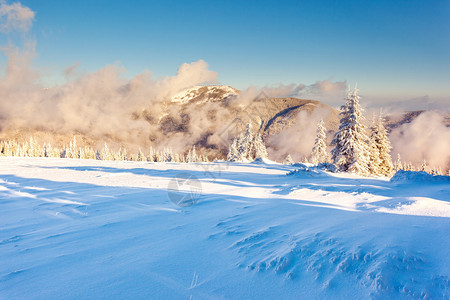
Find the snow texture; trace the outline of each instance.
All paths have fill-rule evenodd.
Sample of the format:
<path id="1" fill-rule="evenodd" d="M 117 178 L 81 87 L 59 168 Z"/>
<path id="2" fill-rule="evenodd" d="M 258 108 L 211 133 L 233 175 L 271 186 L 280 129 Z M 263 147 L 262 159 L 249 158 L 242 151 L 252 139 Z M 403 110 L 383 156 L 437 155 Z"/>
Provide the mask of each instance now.
<path id="1" fill-rule="evenodd" d="M 398 171 L 392 180 L 325 171 L 325 165 L 315 167 L 311 164 L 283 165 L 264 160 L 253 163 L 235 163 L 225 162 L 184 164 L 39 158 L 10 158 L 0 157 L 0 299 L 9 299 L 230 299 L 450 299 L 450 207 L 449 203 L 450 185 L 447 177 L 438 177 L 419 172 Z M 178 206 L 168 197 L 168 187 L 174 178 L 187 173 L 201 190 L 193 206 Z M 181 183 L 173 193 L 189 198 L 192 187 Z"/>
<path id="2" fill-rule="evenodd" d="M 208 99 L 217 100 L 222 100 L 227 98 L 231 96 L 238 96 L 238 91 L 230 86 L 216 85 L 211 85 L 209 86 L 196 86 L 183 91 L 173 96 L 171 102 L 175 102 L 183 104 L 187 103 L 194 99 L 195 99 L 201 95 L 203 96 L 204 101 Z M 202 95 L 203 91 L 206 94 Z"/>

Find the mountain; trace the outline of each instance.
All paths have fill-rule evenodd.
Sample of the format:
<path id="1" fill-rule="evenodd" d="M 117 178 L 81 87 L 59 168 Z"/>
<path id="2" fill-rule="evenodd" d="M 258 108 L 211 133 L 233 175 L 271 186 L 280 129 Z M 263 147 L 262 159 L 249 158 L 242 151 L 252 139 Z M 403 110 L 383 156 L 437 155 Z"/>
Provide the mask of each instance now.
<path id="1" fill-rule="evenodd" d="M 399 114 L 395 114 L 389 115 L 385 117 L 386 122 L 386 126 L 390 132 L 391 131 L 395 129 L 399 127 L 404 124 L 413 122 L 416 118 L 426 111 L 424 110 L 418 110 L 414 111 L 409 111 Z M 450 115 L 445 115 L 444 120 L 444 124 L 448 127 L 450 127 Z"/>
<path id="2" fill-rule="evenodd" d="M 289 97 L 272 97 L 262 92 L 258 93 L 250 91 L 242 92 L 230 86 L 211 85 L 192 87 L 164 99 L 148 100 L 148 105 L 140 110 L 124 108 L 124 113 L 112 116 L 99 126 L 86 126 L 69 130 L 61 127 L 44 124 L 19 128 L 5 128 L 0 125 L 0 139 L 14 139 L 24 142 L 32 135 L 40 144 L 49 143 L 60 148 L 68 145 L 74 134 L 77 138 L 78 145 L 82 147 L 86 145 L 100 150 L 106 142 L 110 148 L 117 149 L 121 147 L 136 154 L 140 148 L 144 153 L 151 146 L 160 150 L 169 146 L 176 152 L 185 153 L 195 145 L 199 154 L 206 154 L 211 158 L 225 158 L 232 139 L 245 129 L 248 122 L 252 121 L 253 129 L 261 134 L 268 149 L 271 159 L 282 161 L 289 153 L 297 160 L 309 155 L 313 145 L 317 123 L 324 118 L 329 143 L 339 124 L 339 111 L 330 106 L 319 101 Z M 387 116 L 387 129 L 393 130 L 403 124 L 411 122 L 424 111 L 416 111 L 394 116 Z M 127 103 L 125 97 L 122 102 Z M 83 115 L 76 116 L 82 119 Z M 63 125 L 67 120 L 63 119 Z"/>
<path id="3" fill-rule="evenodd" d="M 291 142 L 296 138 L 301 139 L 298 134 L 306 131 L 315 134 L 315 127 L 320 118 L 324 118 L 326 126 L 332 131 L 336 128 L 338 111 L 331 107 L 318 101 L 286 97 L 280 98 L 270 97 L 263 93 L 255 94 L 244 93 L 230 86 L 212 85 L 208 86 L 196 86 L 180 92 L 166 99 L 149 100 L 148 105 L 140 110 L 124 108 L 123 113 L 112 115 L 103 124 L 89 125 L 68 129 L 61 126 L 52 126 L 52 123 L 30 126 L 2 128 L 0 123 L 0 139 L 15 139 L 24 144 L 32 135 L 40 144 L 49 143 L 54 147 L 60 148 L 68 145 L 74 135 L 77 139 L 79 147 L 88 146 L 101 150 L 106 142 L 110 148 L 117 149 L 121 147 L 136 154 L 139 149 L 145 152 L 151 146 L 161 150 L 165 147 L 171 147 L 176 152 L 186 152 L 195 145 L 199 154 L 207 154 L 210 159 L 226 157 L 229 145 L 234 137 L 244 130 L 248 122 L 252 121 L 254 130 L 260 133 L 273 155 L 278 153 L 285 145 L 283 134 L 291 137 L 285 138 Z M 299 140 L 297 144 L 305 146 L 302 156 L 308 154 L 312 146 L 306 141 L 314 141 L 310 135 L 306 140 Z M 280 152 L 280 156 L 273 159 L 283 159 L 288 152 L 296 153 L 303 152 L 291 147 Z M 83 114 L 93 112 L 85 111 L 81 114 L 72 114 L 82 122 Z M 62 119 L 62 124 L 72 120 Z M 122 100 L 126 105 L 126 98 Z M 62 116 L 55 115 L 55 119 Z"/>
<path id="4" fill-rule="evenodd" d="M 229 86 L 223 86 L 214 85 L 210 86 L 196 86 L 188 89 L 179 93 L 172 97 L 171 102 L 179 103 L 184 104 L 192 102 L 200 103 L 210 101 L 222 101 L 230 97 L 239 95 L 239 90 L 233 88 Z"/>
<path id="5" fill-rule="evenodd" d="M 158 120 L 159 129 L 166 136 L 177 135 L 181 132 L 188 134 L 194 129 L 196 138 L 192 141 L 200 152 L 204 152 L 213 157 L 225 157 L 231 140 L 243 130 L 250 120 L 254 129 L 260 133 L 268 146 L 274 149 L 279 149 L 278 140 L 273 138 L 289 129 L 297 126 L 300 131 L 306 125 L 302 120 L 310 119 L 315 121 L 305 123 L 310 126 L 315 134 L 315 126 L 320 118 L 324 118 L 327 128 L 337 128 L 339 111 L 319 101 L 300 99 L 292 97 L 283 97 L 279 98 L 266 96 L 263 92 L 254 96 L 243 95 L 240 91 L 229 86 L 199 86 L 191 88 L 174 96 L 169 102 L 166 114 Z M 298 116 L 303 111 L 302 117 Z"/>

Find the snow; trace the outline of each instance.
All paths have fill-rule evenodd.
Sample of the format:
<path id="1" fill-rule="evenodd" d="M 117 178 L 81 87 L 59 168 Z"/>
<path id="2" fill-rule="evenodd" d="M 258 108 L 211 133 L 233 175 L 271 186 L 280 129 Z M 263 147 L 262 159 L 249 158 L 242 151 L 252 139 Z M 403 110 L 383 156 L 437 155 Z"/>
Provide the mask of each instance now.
<path id="1" fill-rule="evenodd" d="M 304 298 L 343 299 L 384 299 L 427 298 L 448 299 L 450 295 L 450 205 L 450 185 L 448 180 L 423 180 L 418 172 L 403 174 L 401 180 L 332 173 L 306 165 L 282 165 L 274 163 L 236 163 L 222 162 L 189 164 L 103 161 L 70 159 L 8 158 L 0 157 L 0 299 L 96 299 L 100 298 L 159 299 L 300 299 Z M 168 195 L 169 184 L 184 174 L 197 181 L 202 191 L 192 206 L 177 206 Z M 190 196 L 190 187 L 180 183 L 179 196 Z"/>
<path id="2" fill-rule="evenodd" d="M 445 182 L 450 183 L 450 177 L 448 176 L 436 175 L 432 175 L 427 173 L 423 171 L 408 171 L 400 170 L 396 172 L 396 173 L 391 179 L 392 182 L 414 182 L 412 181 L 421 182 L 431 182 L 429 181 Z"/>
<path id="3" fill-rule="evenodd" d="M 238 95 L 238 91 L 229 86 L 221 85 L 210 85 L 208 86 L 195 86 L 184 91 L 180 92 L 172 97 L 171 102 L 174 102 L 182 104 L 188 103 L 188 102 L 201 94 L 199 90 L 206 87 L 208 89 L 205 95 L 206 96 L 205 100 L 210 98 L 214 100 L 214 94 L 218 91 L 222 91 L 221 98 L 220 100 L 224 99 L 230 96 L 234 96 Z"/>

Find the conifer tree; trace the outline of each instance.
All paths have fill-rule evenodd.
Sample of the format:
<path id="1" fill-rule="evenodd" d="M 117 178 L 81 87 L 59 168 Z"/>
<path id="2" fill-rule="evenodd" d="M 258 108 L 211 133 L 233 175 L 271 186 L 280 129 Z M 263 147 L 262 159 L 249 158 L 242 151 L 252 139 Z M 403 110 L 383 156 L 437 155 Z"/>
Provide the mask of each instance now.
<path id="1" fill-rule="evenodd" d="M 155 149 L 151 146 L 150 145 L 149 152 L 148 161 L 152 162 L 156 162 L 156 153 Z"/>
<path id="2" fill-rule="evenodd" d="M 79 158 L 78 153 L 78 149 L 77 145 L 76 138 L 74 135 L 73 138 L 71 142 L 70 141 L 69 146 L 66 150 L 65 157 L 68 158 Z"/>
<path id="3" fill-rule="evenodd" d="M 6 141 L 8 142 L 5 142 L 4 144 L 3 155 L 6 156 L 14 156 L 12 155 L 11 142 Z"/>
<path id="4" fill-rule="evenodd" d="M 410 162 L 406 165 L 405 170 L 408 171 L 415 171 L 415 168 L 411 162 Z"/>
<path id="5" fill-rule="evenodd" d="M 161 159 L 163 162 L 167 162 L 170 161 L 168 150 L 166 147 L 164 147 L 161 153 Z"/>
<path id="6" fill-rule="evenodd" d="M 196 153 L 196 151 L 195 144 L 192 149 L 191 158 L 191 162 L 198 162 L 198 157 Z"/>
<path id="7" fill-rule="evenodd" d="M 191 163 L 192 161 L 192 155 L 191 150 L 189 150 L 186 156 L 186 163 Z"/>
<path id="8" fill-rule="evenodd" d="M 442 175 L 442 171 L 440 167 L 433 167 L 431 171 L 431 174 L 434 175 Z"/>
<path id="9" fill-rule="evenodd" d="M 42 156 L 45 157 L 49 157 L 48 147 L 47 143 L 44 143 L 42 150 Z"/>
<path id="10" fill-rule="evenodd" d="M 41 151 L 40 147 L 36 140 L 31 137 L 30 138 L 30 142 L 28 152 L 28 156 L 31 157 L 40 157 Z"/>
<path id="11" fill-rule="evenodd" d="M 253 160 L 252 153 L 254 145 L 253 146 L 254 134 L 252 129 L 252 125 L 251 121 L 248 122 L 245 133 L 241 134 L 238 143 L 238 160 L 240 161 Z"/>
<path id="12" fill-rule="evenodd" d="M 4 156 L 8 156 L 8 154 L 10 151 L 9 146 L 10 148 L 10 143 L 7 141 L 3 141 L 3 146 L 2 155 Z"/>
<path id="13" fill-rule="evenodd" d="M 18 141 L 13 141 L 11 146 L 11 150 L 12 156 L 18 156 L 19 154 L 20 149 L 20 145 Z"/>
<path id="14" fill-rule="evenodd" d="M 28 142 L 26 142 L 22 144 L 22 147 L 19 147 L 18 153 L 20 154 L 17 156 L 23 157 L 27 157 L 29 152 L 29 149 Z"/>
<path id="15" fill-rule="evenodd" d="M 370 174 L 379 175 L 381 174 L 380 164 L 381 166 L 380 154 L 380 150 L 378 146 L 378 135 L 379 135 L 378 131 L 377 124 L 374 117 L 370 130 L 371 134 L 369 140 L 369 165 L 368 165 Z"/>
<path id="16" fill-rule="evenodd" d="M 341 106 L 341 116 L 339 129 L 334 138 L 331 144 L 336 147 L 331 151 L 333 162 L 338 166 L 341 171 L 345 171 L 353 173 L 364 174 L 368 174 L 368 156 L 369 148 L 366 142 L 367 141 L 366 128 L 362 123 L 363 119 L 362 110 L 359 104 L 359 97 L 357 93 L 356 87 L 353 91 L 348 93 L 345 105 Z"/>
<path id="17" fill-rule="evenodd" d="M 61 151 L 60 156 L 62 158 L 67 158 L 67 154 L 68 150 L 67 147 L 63 146 Z"/>
<path id="18" fill-rule="evenodd" d="M 316 165 L 320 163 L 323 163 L 327 161 L 328 155 L 326 149 L 326 129 L 325 129 L 323 120 L 320 120 L 318 124 L 316 133 L 316 137 L 313 149 L 312 148 L 311 162 Z"/>
<path id="19" fill-rule="evenodd" d="M 54 147 L 53 148 L 51 144 L 49 144 L 46 146 L 47 156 L 49 157 L 56 158 L 60 158 L 61 156 L 61 154 L 58 148 Z"/>
<path id="20" fill-rule="evenodd" d="M 290 154 L 289 153 L 285 159 L 284 164 L 293 164 L 295 163 Z"/>
<path id="21" fill-rule="evenodd" d="M 229 148 L 227 156 L 227 160 L 230 161 L 238 161 L 239 154 L 238 153 L 238 138 L 235 138 Z"/>
<path id="22" fill-rule="evenodd" d="M 114 159 L 112 154 L 106 143 L 105 143 L 101 153 L 101 160 L 112 160 Z"/>
<path id="23" fill-rule="evenodd" d="M 383 118 L 380 113 L 377 121 L 373 125 L 371 129 L 370 146 L 370 161 L 369 168 L 374 170 L 373 174 L 386 175 L 390 175 L 393 170 L 392 160 L 390 155 L 391 147 L 392 149 L 387 133 L 387 131 L 384 126 Z"/>
<path id="24" fill-rule="evenodd" d="M 119 147 L 119 150 L 116 152 L 111 152 L 112 154 L 113 160 L 122 161 L 126 160 L 126 154 L 122 148 L 123 147 Z"/>
<path id="25" fill-rule="evenodd" d="M 246 131 L 238 135 L 233 141 L 229 148 L 227 156 L 227 161 L 252 161 L 256 158 L 268 158 L 267 150 L 262 138 L 259 133 L 255 134 L 253 131 L 251 121 L 247 125 Z"/>
<path id="26" fill-rule="evenodd" d="M 6 152 L 7 156 L 18 156 L 19 148 L 19 144 L 15 140 L 8 143 L 9 144 Z"/>
<path id="27" fill-rule="evenodd" d="M 155 150 L 155 157 L 154 161 L 157 162 L 163 162 L 162 155 L 161 151 L 159 151 Z"/>
<path id="28" fill-rule="evenodd" d="M 427 167 L 427 163 L 425 159 L 422 161 L 421 170 L 421 171 L 426 172 Z"/>
<path id="29" fill-rule="evenodd" d="M 90 147 L 89 147 L 85 150 L 86 156 L 86 158 L 91 159 L 96 159 L 96 151 L 94 151 L 94 149 Z"/>
<path id="30" fill-rule="evenodd" d="M 85 148 L 81 148 L 80 146 L 79 151 L 79 158 L 82 159 L 87 159 L 86 155 Z"/>
<path id="31" fill-rule="evenodd" d="M 146 157 L 140 148 L 139 149 L 137 160 L 140 161 L 147 161 L 147 158 Z"/>
<path id="32" fill-rule="evenodd" d="M 254 138 L 253 143 L 252 149 L 254 149 L 254 155 L 249 156 L 249 159 L 259 158 L 263 159 L 267 159 L 268 157 L 268 155 L 266 147 L 264 143 L 260 134 L 258 134 L 260 133 L 256 134 Z"/>
<path id="33" fill-rule="evenodd" d="M 394 168 L 396 172 L 403 169 L 403 168 L 400 155 L 398 152 L 397 159 L 397 160 L 395 164 L 395 168 Z"/>

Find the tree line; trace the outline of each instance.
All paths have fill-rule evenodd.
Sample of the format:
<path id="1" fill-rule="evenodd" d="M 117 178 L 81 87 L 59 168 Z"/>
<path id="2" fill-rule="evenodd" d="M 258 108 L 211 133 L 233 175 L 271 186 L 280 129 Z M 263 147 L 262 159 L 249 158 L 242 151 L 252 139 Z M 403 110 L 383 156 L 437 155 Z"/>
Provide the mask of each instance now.
<path id="1" fill-rule="evenodd" d="M 368 129 L 364 124 L 363 111 L 359 102 L 358 90 L 356 88 L 346 94 L 345 103 L 340 109 L 340 125 L 330 145 L 334 146 L 330 153 L 327 152 L 327 133 L 323 119 L 318 122 L 314 145 L 312 149 L 309 161 L 305 158 L 303 162 L 315 165 L 326 163 L 333 163 L 339 171 L 353 173 L 361 175 L 377 175 L 392 176 L 397 170 L 417 171 L 425 171 L 432 174 L 442 175 L 441 168 L 430 169 L 424 160 L 421 167 L 416 169 L 411 163 L 406 164 L 401 162 L 400 154 L 394 164 L 390 154 L 392 148 L 389 140 L 388 133 L 384 125 L 382 114 L 373 120 L 372 124 Z M 268 159 L 267 150 L 259 132 L 254 134 L 250 120 L 245 131 L 236 137 L 229 148 L 227 160 L 243 162 L 252 161 L 257 158 Z M 285 159 L 284 163 L 289 164 L 295 163 L 290 154 Z"/>
<path id="2" fill-rule="evenodd" d="M 117 150 L 111 149 L 106 142 L 101 150 L 95 150 L 91 147 L 86 146 L 82 147 L 78 146 L 75 135 L 71 142 L 67 145 L 60 148 L 54 147 L 50 144 L 45 142 L 42 147 L 32 136 L 28 141 L 21 143 L 15 140 L 0 141 L 0 156 L 31 157 L 65 158 L 82 159 L 111 160 L 126 161 L 169 162 L 189 163 L 192 162 L 209 162 L 208 155 L 198 155 L 194 145 L 186 154 L 174 152 L 169 146 L 160 151 L 150 147 L 146 155 L 141 149 L 136 153 L 129 153 L 126 149 L 121 147 Z"/>
<path id="3" fill-rule="evenodd" d="M 392 149 L 382 115 L 375 118 L 368 129 L 364 124 L 363 111 L 359 103 L 358 91 L 356 88 L 346 94 L 344 105 L 340 107 L 340 125 L 330 145 L 334 147 L 329 153 L 327 149 L 327 131 L 322 119 L 317 125 L 316 136 L 309 160 L 305 158 L 303 162 L 309 162 L 315 165 L 326 163 L 333 163 L 339 171 L 354 173 L 362 175 L 379 175 L 390 176 L 398 170 L 417 171 L 425 171 L 429 173 L 441 175 L 443 171 L 439 168 L 430 169 L 424 160 L 420 168 L 416 168 L 410 163 L 403 163 L 399 154 L 395 163 L 393 162 L 390 153 Z M 60 148 L 54 147 L 49 143 L 45 143 L 42 147 L 32 136 L 28 141 L 21 143 L 15 140 L 6 140 L 0 141 L 0 156 L 35 157 L 43 157 L 64 158 L 130 161 L 192 163 L 195 162 L 210 162 L 207 155 L 198 155 L 194 145 L 187 153 L 175 153 L 170 146 L 158 151 L 151 146 L 145 154 L 141 149 L 136 153 L 130 153 L 124 148 L 113 150 L 105 143 L 101 150 L 95 150 L 91 147 L 86 146 L 82 147 L 78 146 L 75 135 L 69 144 Z M 260 132 L 254 132 L 251 121 L 247 125 L 245 130 L 236 136 L 229 147 L 226 160 L 232 162 L 249 162 L 258 159 L 268 159 L 268 153 L 264 141 Z M 293 158 L 289 155 L 285 158 L 284 164 L 295 164 Z"/>

